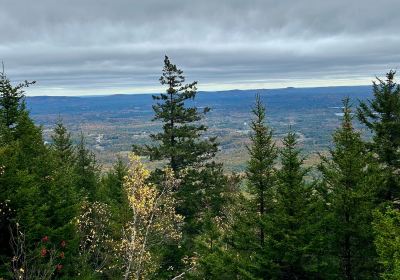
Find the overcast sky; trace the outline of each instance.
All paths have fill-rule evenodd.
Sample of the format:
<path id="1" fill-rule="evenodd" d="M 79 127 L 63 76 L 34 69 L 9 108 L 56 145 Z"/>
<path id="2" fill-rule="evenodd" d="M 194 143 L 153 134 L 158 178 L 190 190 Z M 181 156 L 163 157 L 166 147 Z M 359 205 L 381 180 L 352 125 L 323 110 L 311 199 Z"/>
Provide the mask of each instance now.
<path id="1" fill-rule="evenodd" d="M 291 86 L 303 87 L 309 86 L 369 84 L 376 74 L 381 76 L 390 69 L 397 69 L 400 64 L 400 0 L 392 0 L 220 0 L 0 0 L 0 60 L 4 61 L 8 76 L 15 81 L 28 79 L 37 81 L 37 85 L 28 90 L 30 95 L 62 95 L 135 93 L 156 92 L 161 90 L 158 82 L 165 53 L 185 72 L 188 81 L 199 80 L 199 90 L 209 90 L 259 88 L 273 88 Z"/>

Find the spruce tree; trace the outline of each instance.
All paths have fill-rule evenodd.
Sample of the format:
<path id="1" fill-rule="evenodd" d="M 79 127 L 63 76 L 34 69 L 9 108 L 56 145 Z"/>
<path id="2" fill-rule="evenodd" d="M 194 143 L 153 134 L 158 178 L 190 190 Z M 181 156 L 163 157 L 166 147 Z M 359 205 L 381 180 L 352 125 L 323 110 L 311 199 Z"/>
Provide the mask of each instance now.
<path id="1" fill-rule="evenodd" d="M 226 201 L 220 215 L 206 220 L 203 226 L 206 230 L 196 238 L 197 243 L 196 250 L 198 258 L 198 264 L 196 268 L 189 279 L 262 279 L 264 275 L 269 276 L 271 275 L 268 270 L 268 259 L 264 258 L 266 254 L 260 249 L 258 235 L 259 229 L 253 203 L 249 203 L 248 192 L 243 192 L 242 185 L 243 175 L 239 176 L 235 175 L 229 178 L 229 183 L 230 192 L 223 194 L 229 196 Z"/>
<path id="2" fill-rule="evenodd" d="M 157 160 L 167 160 L 169 165 L 177 175 L 183 168 L 202 166 L 207 160 L 212 159 L 217 151 L 217 144 L 214 137 L 207 139 L 202 136 L 207 130 L 206 126 L 199 123 L 210 109 L 207 107 L 200 111 L 194 106 L 190 106 L 190 101 L 194 100 L 197 94 L 196 81 L 185 85 L 185 78 L 182 70 L 178 69 L 176 65 L 172 64 L 167 55 L 164 60 L 164 68 L 159 82 L 167 87 L 166 92 L 159 95 L 153 95 L 153 99 L 157 102 L 153 107 L 155 114 L 154 121 L 161 121 L 163 125 L 161 132 L 149 135 L 156 145 L 146 145 L 143 147 L 134 146 L 134 150 L 140 154 L 148 156 L 152 161 Z"/>
<path id="3" fill-rule="evenodd" d="M 154 143 L 153 145 L 138 146 L 134 144 L 134 150 L 141 155 L 147 156 L 153 161 L 166 160 L 168 165 L 172 168 L 176 177 L 180 178 L 181 182 L 179 188 L 175 191 L 179 202 L 177 207 L 180 214 L 184 215 L 187 221 L 198 218 L 200 213 L 204 208 L 204 203 L 219 196 L 224 183 L 219 182 L 219 187 L 210 182 L 214 180 L 225 180 L 222 171 L 221 165 L 212 161 L 218 149 L 218 144 L 215 137 L 205 137 L 204 133 L 207 131 L 207 126 L 201 123 L 206 113 L 211 109 L 207 107 L 200 111 L 193 103 L 197 94 L 196 81 L 185 85 L 185 78 L 182 70 L 172 63 L 166 55 L 160 83 L 167 87 L 166 93 L 152 96 L 156 103 L 153 107 L 155 114 L 153 121 L 162 121 L 162 131 L 150 136 Z M 190 231 L 197 230 L 190 225 Z"/>
<path id="4" fill-rule="evenodd" d="M 375 237 L 375 244 L 379 258 L 379 262 L 382 266 L 381 279 L 388 280 L 395 280 L 400 279 L 400 238 L 399 240 L 400 232 L 400 212 L 398 208 L 387 205 L 381 209 L 374 211 L 374 219 L 373 226 Z"/>
<path id="5" fill-rule="evenodd" d="M 33 83 L 26 82 L 13 85 L 3 71 L 0 75 L 0 165 L 2 170 L 0 178 L 0 203 L 7 202 L 12 212 L 6 232 L 2 232 L 5 237 L 0 245 L 5 248 L 6 254 L 10 253 L 10 234 L 14 236 L 20 232 L 25 233 L 25 242 L 31 246 L 45 234 L 49 234 L 49 220 L 46 216 L 47 210 L 52 206 L 48 199 L 48 193 L 52 171 L 48 148 L 44 144 L 41 128 L 36 126 L 30 117 L 25 105 L 23 89 Z M 4 262 L 5 266 L 10 265 L 12 255 L 0 256 L 2 262 L 8 258 L 8 262 Z M 10 278 L 2 269 L 7 267 L 0 267 L 0 277 Z M 15 225 L 18 221 L 20 226 L 17 232 Z"/>
<path id="6" fill-rule="evenodd" d="M 258 222 L 259 234 L 258 238 L 260 247 L 263 247 L 265 242 L 265 229 L 262 221 L 270 208 L 272 191 L 276 180 L 276 171 L 274 166 L 278 155 L 277 149 L 274 141 L 272 137 L 272 131 L 266 124 L 266 110 L 258 94 L 256 97 L 256 102 L 252 112 L 255 118 L 251 123 L 252 134 L 250 138 L 251 144 L 248 148 L 250 159 L 248 162 L 246 171 L 248 183 L 248 188 L 249 192 L 252 196 L 254 205 L 254 210 L 260 218 Z"/>
<path id="7" fill-rule="evenodd" d="M 279 152 L 282 166 L 277 173 L 277 186 L 276 197 L 277 203 L 271 218 L 270 235 L 269 247 L 272 253 L 272 258 L 279 269 L 280 278 L 285 279 L 306 279 L 307 275 L 303 264 L 306 253 L 308 234 L 308 218 L 310 209 L 309 205 L 311 202 L 311 187 L 304 181 L 309 169 L 303 168 L 304 158 L 300 155 L 301 151 L 298 146 L 296 134 L 290 130 L 283 140 L 283 147 Z"/>
<path id="8" fill-rule="evenodd" d="M 14 203 L 24 206 L 22 202 L 15 198 L 23 187 L 31 188 L 31 191 L 26 190 L 27 193 L 23 199 L 28 198 L 30 193 L 38 194 L 32 190 L 36 187 L 42 186 L 43 190 L 47 183 L 45 179 L 51 173 L 51 168 L 49 168 L 48 153 L 43 140 L 41 128 L 37 127 L 31 119 L 28 112 L 25 107 L 25 97 L 23 89 L 34 83 L 26 81 L 14 86 L 3 71 L 0 75 L 0 128 L 0 143 L 3 154 L 2 162 L 0 164 L 4 169 L 3 182 L 0 186 L 0 200 L 12 200 L 10 205 L 17 207 Z M 31 179 L 31 187 L 28 186 Z"/>
<path id="9" fill-rule="evenodd" d="M 108 204 L 113 212 L 114 219 L 118 224 L 123 225 L 128 221 L 130 214 L 128 203 L 128 199 L 124 190 L 123 185 L 125 176 L 128 174 L 128 168 L 127 164 L 123 161 L 121 157 L 118 157 L 111 170 L 110 170 L 102 177 L 101 184 L 101 189 L 99 193 L 99 200 Z"/>
<path id="10" fill-rule="evenodd" d="M 334 134 L 333 139 L 334 145 L 329 157 L 322 157 L 322 162 L 319 167 L 323 177 L 323 186 L 326 196 L 325 204 L 327 208 L 325 240 L 327 246 L 324 259 L 318 261 L 330 263 L 327 278 L 360 279 L 376 279 L 377 266 L 375 249 L 373 245 L 372 226 L 372 211 L 376 205 L 376 197 L 377 189 L 380 183 L 380 179 L 377 173 L 377 168 L 373 161 L 372 155 L 367 151 L 359 133 L 353 127 L 351 110 L 348 98 L 343 101 L 344 107 L 343 111 L 344 115 L 341 126 Z"/>
<path id="11" fill-rule="evenodd" d="M 113 165 L 112 169 L 108 171 L 102 179 L 103 186 L 104 190 L 104 200 L 109 204 L 121 205 L 124 202 L 125 198 L 123 186 L 124 178 L 127 174 L 128 167 L 126 163 L 122 159 L 121 157 L 118 157 L 116 162 Z"/>
<path id="12" fill-rule="evenodd" d="M 174 172 L 180 183 L 174 193 L 177 203 L 177 213 L 184 216 L 183 235 L 184 244 L 179 248 L 173 243 L 164 251 L 164 261 L 160 270 L 159 278 L 171 278 L 175 273 L 170 271 L 170 266 L 178 270 L 182 268 L 181 259 L 185 256 L 193 256 L 195 249 L 195 238 L 203 231 L 202 227 L 206 216 L 213 215 L 218 215 L 223 203 L 223 198 L 222 194 L 226 185 L 226 179 L 223 173 L 222 165 L 215 163 L 213 159 L 218 149 L 218 144 L 215 137 L 206 137 L 207 127 L 202 122 L 206 114 L 211 110 L 207 107 L 200 110 L 193 104 L 197 94 L 196 82 L 186 84 L 183 71 L 173 64 L 166 55 L 160 80 L 161 85 L 166 86 L 166 92 L 152 97 L 156 103 L 152 106 L 155 114 L 154 120 L 162 123 L 161 132 L 149 135 L 154 144 L 141 146 L 134 145 L 133 150 L 140 155 L 149 157 L 150 161 L 164 161 Z M 160 170 L 156 170 L 151 176 L 154 181 L 159 181 Z"/>
<path id="13" fill-rule="evenodd" d="M 79 192 L 88 197 L 88 200 L 92 202 L 96 199 L 99 175 L 99 166 L 97 165 L 96 158 L 93 152 L 86 147 L 86 143 L 85 138 L 81 131 L 80 139 L 77 145 L 75 155 L 76 159 L 75 166 L 75 171 L 77 175 L 77 182 L 76 184 Z"/>
<path id="14" fill-rule="evenodd" d="M 252 110 L 254 118 L 251 123 L 252 134 L 250 138 L 251 143 L 248 147 L 250 158 L 247 164 L 246 175 L 247 173 L 247 185 L 250 196 L 249 216 L 251 217 L 250 223 L 253 227 L 249 232 L 250 234 L 254 233 L 252 242 L 242 245 L 242 247 L 247 247 L 247 251 L 251 251 L 250 256 L 245 254 L 242 258 L 246 264 L 242 270 L 243 277 L 247 278 L 252 277 L 266 279 L 271 276 L 272 272 L 271 270 L 270 253 L 266 245 L 268 223 L 274 207 L 273 196 L 274 189 L 276 182 L 276 174 L 275 165 L 278 154 L 272 135 L 272 130 L 266 125 L 266 110 L 259 95 L 257 95 L 255 105 Z"/>
<path id="15" fill-rule="evenodd" d="M 382 196 L 383 199 L 392 201 L 400 198 L 400 182 L 399 178 L 400 162 L 400 86 L 394 80 L 396 72 L 391 70 L 386 76 L 386 80 L 377 78 L 378 82 L 373 81 L 373 90 L 374 98 L 366 102 L 361 102 L 358 111 L 358 118 L 364 124 L 373 132 L 373 142 L 371 146 L 373 152 L 377 154 L 379 161 L 383 164 L 384 170 L 387 174 L 386 184 L 386 189 Z"/>
<path id="16" fill-rule="evenodd" d="M 52 137 L 51 135 L 52 142 L 51 147 L 55 157 L 59 166 L 68 165 L 73 165 L 75 160 L 75 154 L 73 143 L 71 138 L 71 134 L 64 125 L 61 118 L 59 118 L 56 123 Z"/>
<path id="17" fill-rule="evenodd" d="M 25 98 L 24 92 L 24 88 L 28 87 L 36 82 L 35 81 L 31 82 L 25 81 L 22 83 L 16 85 L 12 85 L 9 79 L 6 75 L 4 71 L 4 64 L 3 69 L 0 73 L 0 121 L 1 125 L 9 130 L 13 131 L 19 117 L 22 113 L 26 111 L 25 106 L 24 98 Z"/>
<path id="18" fill-rule="evenodd" d="M 53 141 L 49 147 L 52 161 L 51 166 L 52 171 L 46 196 L 46 200 L 50 202 L 46 214 L 46 218 L 48 219 L 49 227 L 47 235 L 52 243 L 59 244 L 63 241 L 67 242 L 68 246 L 62 249 L 64 256 L 63 264 L 65 274 L 70 276 L 75 275 L 75 265 L 79 242 L 75 224 L 75 219 L 78 215 L 80 205 L 83 199 L 82 194 L 78 190 L 77 186 L 78 178 L 75 167 L 75 153 L 70 134 L 63 124 L 60 118 L 58 119 L 53 133 L 51 137 Z"/>

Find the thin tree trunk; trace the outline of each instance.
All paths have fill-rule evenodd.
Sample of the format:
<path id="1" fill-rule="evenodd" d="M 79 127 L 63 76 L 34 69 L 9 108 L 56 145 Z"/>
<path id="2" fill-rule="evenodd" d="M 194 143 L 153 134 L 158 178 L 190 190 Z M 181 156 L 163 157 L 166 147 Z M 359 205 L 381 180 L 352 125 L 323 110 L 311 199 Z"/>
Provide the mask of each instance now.
<path id="1" fill-rule="evenodd" d="M 265 210 L 264 194 L 264 190 L 262 184 L 260 184 L 260 217 L 262 220 Z M 264 224 L 260 223 L 260 244 L 262 248 L 264 246 L 264 242 L 265 236 L 263 225 Z"/>

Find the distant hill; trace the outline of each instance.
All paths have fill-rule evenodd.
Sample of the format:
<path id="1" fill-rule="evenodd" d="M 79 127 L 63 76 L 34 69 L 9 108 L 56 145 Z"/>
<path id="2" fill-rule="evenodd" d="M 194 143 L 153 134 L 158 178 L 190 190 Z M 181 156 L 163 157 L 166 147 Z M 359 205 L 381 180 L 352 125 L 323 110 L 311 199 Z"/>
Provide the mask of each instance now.
<path id="1" fill-rule="evenodd" d="M 245 90 L 231 90 L 215 92 L 200 92 L 194 103 L 199 107 L 209 106 L 213 109 L 206 120 L 210 128 L 209 134 L 219 137 L 222 149 L 220 155 L 221 159 L 232 158 L 228 165 L 234 169 L 241 169 L 246 158 L 244 146 L 248 138 L 249 124 L 251 118 L 250 111 L 256 93 L 260 94 L 267 107 L 268 120 L 273 128 L 277 139 L 287 132 L 289 125 L 299 133 L 305 152 L 310 154 L 327 148 L 330 142 L 330 135 L 339 122 L 340 114 L 341 100 L 347 96 L 351 98 L 353 104 L 357 106 L 358 100 L 364 100 L 372 95 L 371 86 L 343 86 L 337 87 L 263 89 Z M 91 96 L 83 97 L 61 97 L 47 96 L 27 97 L 27 105 L 34 119 L 44 127 L 46 138 L 50 139 L 51 128 L 59 115 L 76 136 L 81 129 L 87 135 L 89 144 L 98 154 L 101 161 L 105 163 L 110 162 L 116 153 L 129 151 L 132 143 L 142 143 L 148 141 L 148 134 L 160 128 L 158 123 L 151 122 L 153 115 L 152 107 L 153 101 L 150 94 L 130 94 L 126 95 Z"/>

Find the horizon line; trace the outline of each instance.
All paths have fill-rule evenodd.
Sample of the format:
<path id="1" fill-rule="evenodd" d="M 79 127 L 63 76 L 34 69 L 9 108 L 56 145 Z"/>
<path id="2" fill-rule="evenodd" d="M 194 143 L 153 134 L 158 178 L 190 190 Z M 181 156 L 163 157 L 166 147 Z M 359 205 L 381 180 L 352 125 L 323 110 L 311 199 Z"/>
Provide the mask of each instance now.
<path id="1" fill-rule="evenodd" d="M 298 87 L 290 86 L 285 87 L 267 88 L 241 89 L 239 88 L 228 89 L 216 90 L 198 90 L 197 93 L 218 93 L 234 91 L 269 91 L 291 89 L 305 89 L 332 88 L 357 87 L 361 87 L 372 86 L 369 84 L 360 84 L 356 85 L 340 85 L 334 86 L 336 85 L 328 86 L 330 85 L 324 86 L 296 86 Z M 148 92 L 138 93 L 128 92 L 126 93 L 115 93 L 93 94 L 88 94 L 66 95 L 48 95 L 44 94 L 40 95 L 26 95 L 25 98 L 42 97 L 66 97 L 70 98 L 77 97 L 75 98 L 96 97 L 118 96 L 125 95 L 155 95 L 163 93 L 161 92 Z"/>

